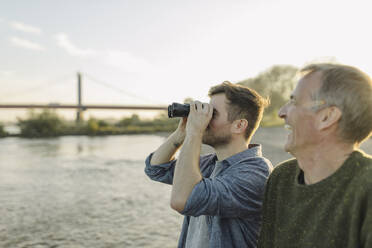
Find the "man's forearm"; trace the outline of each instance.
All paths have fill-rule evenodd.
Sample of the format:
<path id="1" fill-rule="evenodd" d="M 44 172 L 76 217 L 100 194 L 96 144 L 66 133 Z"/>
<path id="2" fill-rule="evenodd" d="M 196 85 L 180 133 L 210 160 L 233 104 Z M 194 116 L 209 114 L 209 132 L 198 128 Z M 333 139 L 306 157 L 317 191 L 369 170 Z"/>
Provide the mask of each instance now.
<path id="1" fill-rule="evenodd" d="M 186 136 L 186 137 L 178 159 L 176 165 L 173 182 L 171 197 L 171 207 L 179 212 L 183 211 L 188 198 L 192 191 L 195 185 L 201 181 L 202 177 L 199 164 L 200 158 L 200 150 L 202 142 L 202 134 L 196 134 L 198 135 Z"/>
<path id="2" fill-rule="evenodd" d="M 151 165 L 157 165 L 166 163 L 172 160 L 173 159 L 175 154 L 182 144 L 184 139 L 181 134 L 174 132 L 167 139 L 154 153 L 150 161 Z"/>

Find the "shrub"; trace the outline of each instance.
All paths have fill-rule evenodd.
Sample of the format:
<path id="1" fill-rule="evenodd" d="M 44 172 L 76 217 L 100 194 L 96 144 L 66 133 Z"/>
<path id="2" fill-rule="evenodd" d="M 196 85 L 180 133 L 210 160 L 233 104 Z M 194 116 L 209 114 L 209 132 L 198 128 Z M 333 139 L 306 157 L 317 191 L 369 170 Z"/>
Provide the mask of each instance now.
<path id="1" fill-rule="evenodd" d="M 5 137 L 7 134 L 4 129 L 3 123 L 2 125 L 0 122 L 0 137 Z"/>
<path id="2" fill-rule="evenodd" d="M 55 112 L 48 109 L 44 109 L 41 113 L 34 113 L 32 110 L 29 114 L 29 118 L 24 120 L 18 118 L 18 125 L 21 130 L 21 136 L 26 137 L 51 137 L 61 135 L 63 132 L 63 121 L 59 118 Z"/>
<path id="3" fill-rule="evenodd" d="M 92 119 L 89 119 L 85 126 L 86 130 L 89 135 L 94 135 L 98 133 L 99 127 L 98 121 L 96 119 L 90 118 Z"/>

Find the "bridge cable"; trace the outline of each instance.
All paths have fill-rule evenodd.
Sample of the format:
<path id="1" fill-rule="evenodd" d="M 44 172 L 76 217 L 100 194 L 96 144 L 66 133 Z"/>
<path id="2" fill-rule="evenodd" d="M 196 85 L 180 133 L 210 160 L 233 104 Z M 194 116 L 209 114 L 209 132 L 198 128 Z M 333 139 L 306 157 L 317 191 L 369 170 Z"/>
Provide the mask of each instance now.
<path id="1" fill-rule="evenodd" d="M 94 82 L 98 84 L 103 85 L 106 87 L 119 92 L 127 96 L 134 98 L 141 99 L 147 102 L 152 102 L 150 103 L 155 104 L 165 105 L 167 104 L 156 102 L 154 101 L 145 97 L 139 96 L 129 92 L 123 90 L 112 85 L 102 81 L 102 80 L 95 79 L 95 78 L 91 76 L 86 73 L 83 74 L 83 75 Z"/>

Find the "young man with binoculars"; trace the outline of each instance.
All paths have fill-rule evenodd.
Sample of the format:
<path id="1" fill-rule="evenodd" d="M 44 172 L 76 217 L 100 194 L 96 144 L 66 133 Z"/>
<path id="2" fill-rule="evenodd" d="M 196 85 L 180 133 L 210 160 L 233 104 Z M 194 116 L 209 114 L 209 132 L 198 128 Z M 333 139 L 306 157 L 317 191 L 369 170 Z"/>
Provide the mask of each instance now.
<path id="1" fill-rule="evenodd" d="M 250 140 L 257 129 L 262 118 L 263 111 L 268 102 L 256 92 L 246 87 L 225 82 L 211 88 L 209 92 L 210 103 L 190 102 L 188 116 L 181 119 L 178 127 L 156 151 L 148 156 L 146 163 L 145 173 L 153 180 L 172 185 L 171 202 L 171 207 L 185 216 L 179 241 L 178 247 L 256 247 L 261 220 L 261 208 L 265 184 L 272 168 L 270 161 L 262 157 L 261 145 L 255 144 L 250 144 Z M 212 146 L 215 150 L 214 154 L 200 156 L 200 152 L 202 143 Z M 181 147 L 178 159 L 174 159 L 175 153 Z"/>

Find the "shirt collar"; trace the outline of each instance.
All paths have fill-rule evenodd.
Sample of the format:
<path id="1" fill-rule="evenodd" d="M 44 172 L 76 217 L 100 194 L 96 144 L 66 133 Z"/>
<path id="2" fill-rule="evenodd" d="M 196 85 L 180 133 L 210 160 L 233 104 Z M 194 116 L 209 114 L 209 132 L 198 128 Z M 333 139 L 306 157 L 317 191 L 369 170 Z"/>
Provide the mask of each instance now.
<path id="1" fill-rule="evenodd" d="M 230 165 L 236 164 L 243 160 L 246 160 L 247 158 L 254 157 L 262 157 L 262 146 L 259 144 L 249 144 L 248 149 L 229 157 L 222 161 L 222 162 L 226 162 L 225 161 Z"/>

